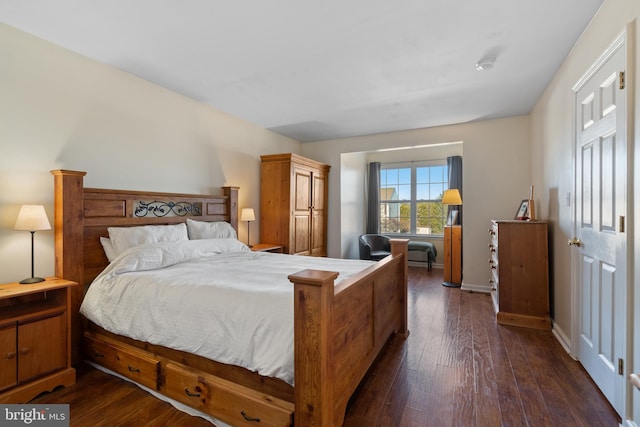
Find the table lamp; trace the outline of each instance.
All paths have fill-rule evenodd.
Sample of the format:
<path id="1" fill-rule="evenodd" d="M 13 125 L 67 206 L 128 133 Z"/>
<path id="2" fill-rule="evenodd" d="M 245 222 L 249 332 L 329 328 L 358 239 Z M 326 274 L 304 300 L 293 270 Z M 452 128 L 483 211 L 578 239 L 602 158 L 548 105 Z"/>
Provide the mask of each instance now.
<path id="1" fill-rule="evenodd" d="M 255 219 L 255 213 L 253 208 L 243 208 L 241 211 L 241 215 L 240 220 L 242 221 L 246 221 L 247 223 L 247 245 L 248 247 L 252 247 L 252 245 L 250 245 L 250 237 L 249 239 L 250 233 L 250 221 L 254 221 Z"/>
<path id="2" fill-rule="evenodd" d="M 31 284 L 41 282 L 45 280 L 44 278 L 34 276 L 34 235 L 36 231 L 43 230 L 49 230 L 51 227 L 43 205 L 22 205 L 18 215 L 18 217 L 14 227 L 15 230 L 26 231 L 30 231 L 31 235 L 31 277 L 25 279 L 19 282 L 21 284 Z"/>

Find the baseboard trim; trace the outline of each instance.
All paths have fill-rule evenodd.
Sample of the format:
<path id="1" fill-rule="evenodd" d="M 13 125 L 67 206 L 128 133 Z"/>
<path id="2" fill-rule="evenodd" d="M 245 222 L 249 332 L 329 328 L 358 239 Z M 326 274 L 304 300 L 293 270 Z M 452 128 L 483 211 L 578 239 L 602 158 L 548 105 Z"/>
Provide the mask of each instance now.
<path id="1" fill-rule="evenodd" d="M 573 359 L 578 360 L 576 356 L 573 354 L 573 350 L 571 345 L 571 341 L 561 328 L 552 320 L 552 332 L 558 341 L 565 350 Z"/>
<path id="2" fill-rule="evenodd" d="M 408 266 L 415 267 L 417 267 L 428 268 L 428 265 L 426 261 L 416 261 L 408 260 Z M 441 264 L 432 263 L 432 269 L 443 269 L 443 265 Z"/>
<path id="3" fill-rule="evenodd" d="M 490 285 L 486 284 L 472 284 L 466 283 L 463 281 L 461 288 L 461 290 L 471 292 L 485 293 L 490 294 L 492 289 Z"/>

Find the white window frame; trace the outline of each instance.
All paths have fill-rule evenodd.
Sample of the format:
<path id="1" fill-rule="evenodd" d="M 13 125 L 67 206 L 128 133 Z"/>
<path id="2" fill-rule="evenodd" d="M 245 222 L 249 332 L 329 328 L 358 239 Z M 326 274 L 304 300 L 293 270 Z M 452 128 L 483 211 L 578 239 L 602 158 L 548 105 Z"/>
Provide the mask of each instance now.
<path id="1" fill-rule="evenodd" d="M 409 203 L 410 207 L 410 231 L 407 233 L 391 233 L 382 231 L 380 223 L 378 225 L 380 232 L 386 235 L 402 237 L 403 236 L 416 237 L 443 236 L 443 233 L 417 234 L 417 205 L 421 202 L 436 202 L 441 201 L 436 199 L 417 200 L 417 168 L 424 167 L 432 167 L 441 166 L 448 167 L 446 159 L 439 160 L 431 160 L 412 162 L 399 162 L 381 163 L 380 169 L 380 173 L 386 169 L 411 169 L 411 199 L 401 199 L 393 202 L 405 203 Z M 443 183 L 444 183 L 444 190 L 448 190 L 448 180 L 445 176 Z M 387 201 L 380 199 L 379 208 L 381 212 L 381 205 Z M 446 214 L 445 212 L 443 220 L 446 224 Z M 382 180 L 380 178 L 380 186 L 383 188 Z M 383 220 L 381 215 L 380 222 Z"/>

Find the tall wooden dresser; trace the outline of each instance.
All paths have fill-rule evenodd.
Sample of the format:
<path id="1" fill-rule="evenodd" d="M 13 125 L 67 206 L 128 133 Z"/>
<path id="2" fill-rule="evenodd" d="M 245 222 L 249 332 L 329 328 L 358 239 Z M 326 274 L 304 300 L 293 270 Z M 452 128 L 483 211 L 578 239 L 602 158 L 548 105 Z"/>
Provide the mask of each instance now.
<path id="1" fill-rule="evenodd" d="M 551 329 L 549 309 L 548 231 L 546 222 L 538 221 L 492 220 L 490 230 L 490 244 L 489 242 L 492 292 L 493 301 L 498 323 L 540 329 Z"/>
<path id="2" fill-rule="evenodd" d="M 327 256 L 326 240 L 327 228 L 328 176 L 330 166 L 292 153 L 261 156 L 260 241 L 281 245 L 285 254 Z"/>

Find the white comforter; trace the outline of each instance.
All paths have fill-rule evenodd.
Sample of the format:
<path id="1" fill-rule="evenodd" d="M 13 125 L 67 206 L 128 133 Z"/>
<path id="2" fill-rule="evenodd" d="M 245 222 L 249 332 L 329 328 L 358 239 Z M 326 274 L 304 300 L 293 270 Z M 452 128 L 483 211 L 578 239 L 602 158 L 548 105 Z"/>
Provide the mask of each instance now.
<path id="1" fill-rule="evenodd" d="M 234 239 L 208 239 L 143 245 L 129 249 L 117 258 L 97 277 L 88 290 L 80 310 L 85 317 L 108 331 L 140 340 L 197 354 L 224 363 L 238 365 L 267 376 L 279 378 L 293 385 L 294 380 L 293 361 L 293 286 L 286 276 L 307 268 L 340 272 L 338 282 L 374 263 L 367 261 L 306 257 L 250 251 L 244 244 Z"/>

